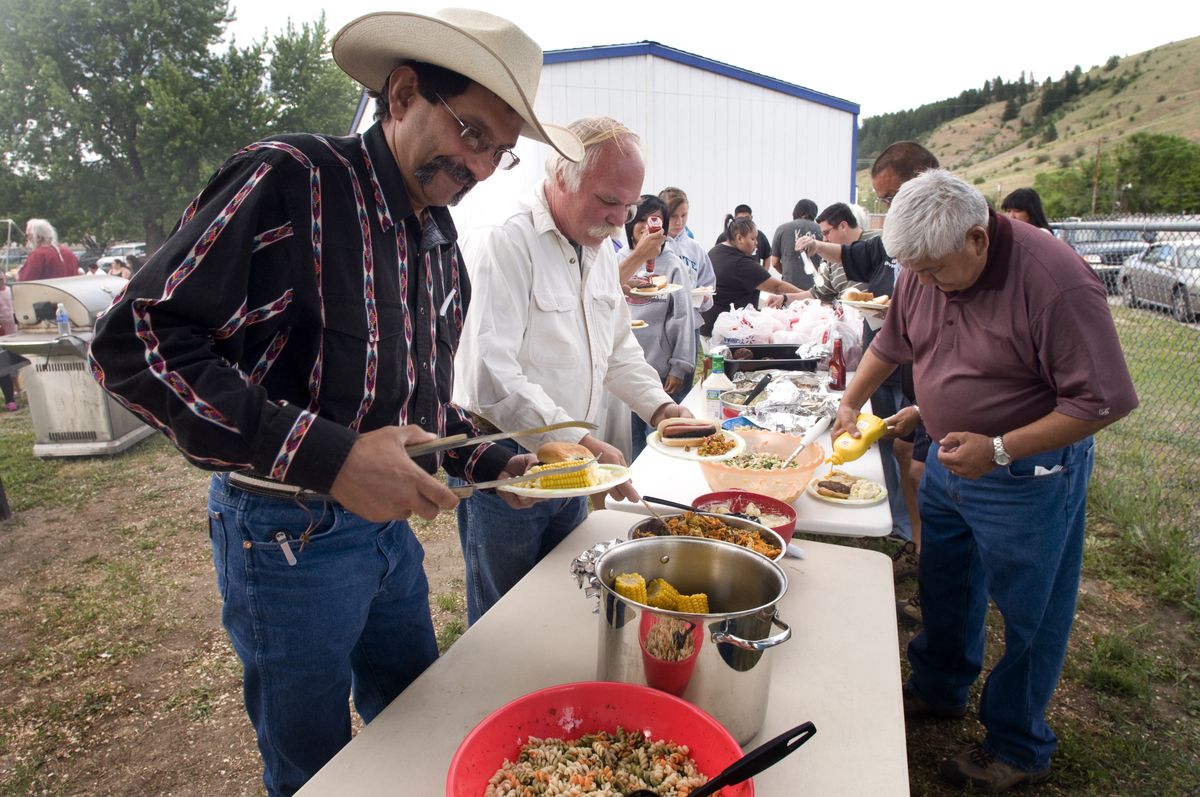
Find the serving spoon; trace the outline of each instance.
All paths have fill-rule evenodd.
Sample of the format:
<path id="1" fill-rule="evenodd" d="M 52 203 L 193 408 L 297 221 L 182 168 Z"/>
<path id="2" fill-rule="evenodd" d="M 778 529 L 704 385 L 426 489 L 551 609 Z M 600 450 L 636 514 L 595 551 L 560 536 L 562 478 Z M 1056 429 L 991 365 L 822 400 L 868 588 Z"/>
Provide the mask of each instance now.
<path id="1" fill-rule="evenodd" d="M 690 793 L 691 797 L 710 797 L 722 788 L 740 783 L 764 771 L 792 753 L 816 733 L 816 728 L 812 722 L 806 722 L 791 729 L 758 747 L 743 756 L 724 769 L 721 773 L 696 790 Z M 641 788 L 625 794 L 625 797 L 658 797 L 658 793 L 650 789 Z"/>
<path id="2" fill-rule="evenodd" d="M 651 502 L 690 512 L 706 513 L 706 510 L 702 510 L 692 505 L 685 504 L 668 500 L 649 496 L 645 496 L 641 503 Z M 729 512 L 727 513 L 718 513 L 723 515 L 752 521 L 758 523 L 758 519 L 748 514 L 742 513 Z M 655 512 L 647 505 L 647 509 L 663 523 L 663 518 Z"/>

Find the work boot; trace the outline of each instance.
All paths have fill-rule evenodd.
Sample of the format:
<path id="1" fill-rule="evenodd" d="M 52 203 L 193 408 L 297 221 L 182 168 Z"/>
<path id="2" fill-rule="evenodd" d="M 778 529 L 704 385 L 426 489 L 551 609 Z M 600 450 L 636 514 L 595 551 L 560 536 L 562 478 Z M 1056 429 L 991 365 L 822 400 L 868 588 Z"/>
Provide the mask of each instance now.
<path id="1" fill-rule="evenodd" d="M 1050 772 L 1050 768 L 1035 772 L 1021 770 L 1000 761 L 980 743 L 956 756 L 942 761 L 939 772 L 943 778 L 953 784 L 962 787 L 970 786 L 974 792 L 989 794 L 998 794 L 1018 785 L 1038 783 L 1048 779 Z"/>
<path id="2" fill-rule="evenodd" d="M 894 579 L 899 580 L 917 575 L 919 564 L 919 554 L 913 542 L 908 541 L 892 555 Z"/>
<path id="3" fill-rule="evenodd" d="M 910 598 L 896 602 L 897 610 L 897 618 L 901 625 L 911 628 L 915 628 L 923 625 L 923 619 L 919 596 L 919 592 L 915 592 Z"/>
<path id="4" fill-rule="evenodd" d="M 964 717 L 967 711 L 966 706 L 952 707 L 935 707 L 926 702 L 907 682 L 902 689 L 904 715 L 906 719 L 926 718 L 949 719 L 958 719 Z"/>

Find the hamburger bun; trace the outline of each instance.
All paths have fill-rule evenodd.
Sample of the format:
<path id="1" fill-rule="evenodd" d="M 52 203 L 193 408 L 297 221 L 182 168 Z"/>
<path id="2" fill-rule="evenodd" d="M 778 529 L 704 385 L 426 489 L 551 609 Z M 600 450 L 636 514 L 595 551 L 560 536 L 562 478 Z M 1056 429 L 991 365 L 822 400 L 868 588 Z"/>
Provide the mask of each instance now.
<path id="1" fill-rule="evenodd" d="M 714 422 L 691 418 L 668 418 L 659 423 L 657 429 L 660 441 L 663 445 L 677 447 L 687 447 L 697 445 L 703 438 L 719 433 L 719 427 Z"/>
<path id="2" fill-rule="evenodd" d="M 650 277 L 651 284 L 659 291 L 668 286 L 668 278 L 664 275 L 655 274 Z"/>
<path id="3" fill-rule="evenodd" d="M 551 442 L 543 445 L 536 451 L 539 462 L 546 464 L 552 464 L 592 458 L 593 456 L 590 450 L 580 444 L 561 442 Z"/>
<path id="4" fill-rule="evenodd" d="M 869 302 L 873 301 L 875 297 L 873 293 L 868 291 L 848 290 L 842 294 L 842 300 L 861 302 Z"/>

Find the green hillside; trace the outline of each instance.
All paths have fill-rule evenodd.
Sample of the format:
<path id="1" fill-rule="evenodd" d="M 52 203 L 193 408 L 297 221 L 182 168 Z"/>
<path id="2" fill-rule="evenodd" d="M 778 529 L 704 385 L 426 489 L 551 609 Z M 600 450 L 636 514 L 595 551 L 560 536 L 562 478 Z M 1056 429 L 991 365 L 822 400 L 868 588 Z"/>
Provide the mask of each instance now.
<path id="1" fill-rule="evenodd" d="M 1061 94 L 1064 76 L 1056 76 L 1050 88 L 1043 83 L 1030 93 L 1015 119 L 1002 121 L 1006 103 L 998 100 L 939 125 L 931 131 L 917 132 L 916 137 L 937 155 L 942 164 L 978 186 L 993 202 L 1021 186 L 1032 186 L 1036 174 L 1095 161 L 1097 150 L 1109 152 L 1125 138 L 1139 132 L 1169 134 L 1200 143 L 1200 36 L 1095 66 L 1071 79 L 1083 90 L 1047 113 L 1042 101 L 1047 91 Z M 1097 212 L 1108 212 L 1119 199 L 1119 176 L 1099 186 Z M 860 202 L 869 209 L 877 211 L 867 169 L 863 169 L 858 180 Z M 875 152 L 862 152 L 863 157 L 874 157 Z M 919 117 L 921 108 L 909 113 Z"/>

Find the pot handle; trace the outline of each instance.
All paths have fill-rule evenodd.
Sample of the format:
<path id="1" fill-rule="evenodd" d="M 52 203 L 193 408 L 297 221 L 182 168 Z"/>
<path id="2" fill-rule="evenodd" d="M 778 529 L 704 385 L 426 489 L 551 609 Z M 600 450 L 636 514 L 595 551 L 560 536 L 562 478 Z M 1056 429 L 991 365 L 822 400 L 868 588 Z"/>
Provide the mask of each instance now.
<path id="1" fill-rule="evenodd" d="M 776 646 L 790 639 L 792 633 L 789 625 L 785 624 L 775 613 L 772 617 L 772 624 L 782 629 L 779 634 L 760 640 L 747 640 L 734 635 L 719 631 L 713 633 L 711 639 L 715 644 L 727 643 L 748 651 L 760 652 Z"/>

